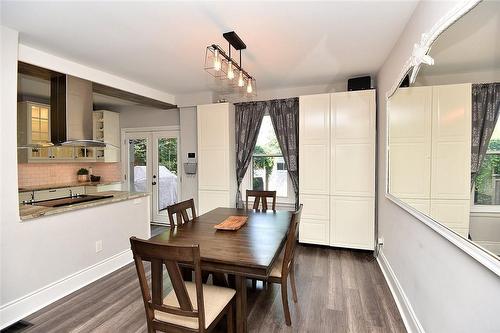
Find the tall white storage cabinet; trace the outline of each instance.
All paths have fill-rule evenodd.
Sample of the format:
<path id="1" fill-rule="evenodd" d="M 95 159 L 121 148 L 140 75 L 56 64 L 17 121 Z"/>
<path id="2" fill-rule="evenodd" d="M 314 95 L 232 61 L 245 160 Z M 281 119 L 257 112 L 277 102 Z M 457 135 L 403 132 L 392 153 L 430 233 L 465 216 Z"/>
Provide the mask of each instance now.
<path id="1" fill-rule="evenodd" d="M 236 207 L 236 201 L 235 146 L 235 114 L 234 105 L 227 103 L 218 103 L 216 104 L 198 105 L 197 110 L 198 164 L 198 211 L 202 214 L 218 207 Z"/>
<path id="2" fill-rule="evenodd" d="M 389 119 L 389 192 L 416 209 L 444 224 L 467 238 L 469 227 L 470 202 L 471 128 L 471 84 L 448 85 L 402 88 L 388 101 Z"/>
<path id="3" fill-rule="evenodd" d="M 299 237 L 299 242 L 370 250 L 374 250 L 375 168 L 375 90 L 300 96 L 299 164 L 300 200 L 304 205 Z"/>

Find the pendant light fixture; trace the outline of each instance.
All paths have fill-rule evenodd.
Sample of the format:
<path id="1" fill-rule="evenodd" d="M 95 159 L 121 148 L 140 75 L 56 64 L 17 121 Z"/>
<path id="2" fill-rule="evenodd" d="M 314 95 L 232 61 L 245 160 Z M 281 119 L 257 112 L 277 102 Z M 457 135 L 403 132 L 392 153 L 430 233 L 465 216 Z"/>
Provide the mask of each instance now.
<path id="1" fill-rule="evenodd" d="M 228 55 L 219 45 L 213 44 L 206 48 L 205 65 L 205 71 L 207 72 L 217 79 L 224 80 L 228 80 L 229 86 L 234 87 L 250 96 L 256 96 L 256 80 L 243 69 L 242 64 L 242 50 L 246 49 L 246 45 L 234 31 L 223 33 L 223 37 L 228 41 L 229 50 Z M 231 57 L 232 48 L 236 49 L 239 53 L 239 63 Z M 234 80 L 236 77 L 236 70 L 238 73 L 238 79 Z"/>

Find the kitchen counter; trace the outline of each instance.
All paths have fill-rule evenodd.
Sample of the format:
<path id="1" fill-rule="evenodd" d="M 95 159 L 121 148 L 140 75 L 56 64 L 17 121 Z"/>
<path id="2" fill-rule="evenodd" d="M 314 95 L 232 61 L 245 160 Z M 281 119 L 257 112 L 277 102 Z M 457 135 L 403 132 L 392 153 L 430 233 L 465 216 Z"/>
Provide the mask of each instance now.
<path id="1" fill-rule="evenodd" d="M 32 186 L 28 186 L 19 188 L 18 191 L 19 193 L 24 192 L 31 192 L 33 191 L 44 190 L 62 188 L 70 187 L 85 186 L 93 186 L 106 185 L 121 184 L 121 181 L 107 181 L 93 182 L 90 181 L 86 182 L 77 182 L 65 183 L 51 184 Z"/>
<path id="2" fill-rule="evenodd" d="M 113 195 L 113 197 L 99 200 L 86 202 L 82 203 L 59 207 L 46 207 L 27 204 L 20 204 L 19 208 L 21 221 L 24 221 L 44 216 L 58 214 L 86 208 L 98 206 L 143 197 L 150 195 L 148 193 L 121 191 L 106 191 L 104 192 L 100 192 L 99 195 Z"/>

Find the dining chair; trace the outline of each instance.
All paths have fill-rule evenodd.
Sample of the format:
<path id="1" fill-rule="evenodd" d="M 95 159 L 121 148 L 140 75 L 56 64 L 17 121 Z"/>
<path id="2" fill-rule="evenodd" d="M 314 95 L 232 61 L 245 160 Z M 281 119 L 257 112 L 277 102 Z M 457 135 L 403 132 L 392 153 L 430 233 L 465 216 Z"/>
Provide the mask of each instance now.
<path id="1" fill-rule="evenodd" d="M 193 198 L 168 206 L 167 208 L 169 219 L 170 226 L 172 227 L 181 225 L 190 221 L 188 213 L 188 209 L 191 209 L 192 219 L 196 218 L 196 212 Z M 174 221 L 174 214 L 176 217 L 176 221 Z"/>
<path id="2" fill-rule="evenodd" d="M 200 250 L 199 245 L 181 246 L 166 245 L 131 237 L 130 241 L 145 308 L 148 332 L 152 333 L 157 331 L 170 332 L 210 332 L 224 315 L 226 316 L 227 324 L 227 332 L 233 333 L 234 319 L 233 315 L 235 290 L 217 286 L 202 284 L 202 272 L 200 266 Z M 194 282 L 183 281 L 180 270 L 179 262 L 193 266 L 195 274 Z M 172 285 L 172 289 L 164 298 L 162 283 L 163 264 L 166 268 Z M 144 266 L 144 261 L 151 263 L 151 273 L 150 290 Z"/>
<path id="3" fill-rule="evenodd" d="M 298 210 L 293 213 L 292 215 L 284 250 L 275 261 L 271 269 L 270 275 L 267 279 L 268 282 L 282 285 L 281 286 L 281 293 L 286 325 L 291 326 L 291 318 L 289 309 L 288 298 L 287 278 L 290 277 L 290 281 L 292 292 L 293 301 L 297 304 L 297 296 L 294 271 L 294 258 L 302 209 L 303 205 L 301 204 Z"/>
<path id="4" fill-rule="evenodd" d="M 194 199 L 190 199 L 168 206 L 167 209 L 169 217 L 170 227 L 173 228 L 177 226 L 182 226 L 182 225 L 191 221 L 197 217 L 194 203 Z M 220 286 L 228 286 L 228 284 L 225 276 L 223 273 L 215 272 L 212 273 L 213 283 Z M 185 280 L 189 280 L 192 279 L 192 269 L 184 267 L 182 267 L 181 272 Z M 202 272 L 203 281 L 205 284 L 208 279 L 210 272 Z M 191 210 L 192 217 L 190 221 L 188 213 L 188 209 L 192 209 Z M 174 220 L 174 215 L 176 216 L 176 220 Z"/>
<path id="5" fill-rule="evenodd" d="M 267 198 L 272 198 L 272 210 L 275 210 L 276 206 L 276 191 L 264 191 L 250 190 L 246 190 L 246 204 L 245 206 L 248 210 L 248 208 L 249 197 L 255 197 L 252 209 L 259 209 L 259 203 L 262 202 L 262 210 L 267 210 L 268 208 Z"/>

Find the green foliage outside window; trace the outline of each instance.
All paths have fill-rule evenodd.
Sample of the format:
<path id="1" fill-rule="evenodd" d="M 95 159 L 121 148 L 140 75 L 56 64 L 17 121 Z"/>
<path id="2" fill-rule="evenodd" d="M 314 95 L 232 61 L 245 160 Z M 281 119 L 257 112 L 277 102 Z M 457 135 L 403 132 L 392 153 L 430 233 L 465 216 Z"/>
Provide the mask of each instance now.
<path id="1" fill-rule="evenodd" d="M 486 205 L 499 204 L 500 198 L 496 198 L 494 190 L 495 191 L 494 181 L 500 178 L 500 139 L 492 139 L 489 144 L 488 151 L 493 152 L 499 152 L 499 153 L 487 154 L 475 179 L 475 204 Z"/>
<path id="2" fill-rule="evenodd" d="M 165 166 L 168 170 L 177 175 L 177 138 L 162 138 L 158 140 L 159 165 Z M 146 164 L 147 149 L 146 145 L 147 141 L 143 139 L 138 139 L 133 143 L 134 155 L 134 165 L 139 166 L 145 166 Z"/>

